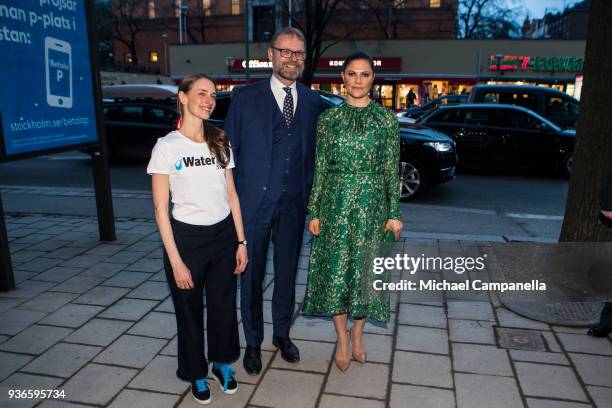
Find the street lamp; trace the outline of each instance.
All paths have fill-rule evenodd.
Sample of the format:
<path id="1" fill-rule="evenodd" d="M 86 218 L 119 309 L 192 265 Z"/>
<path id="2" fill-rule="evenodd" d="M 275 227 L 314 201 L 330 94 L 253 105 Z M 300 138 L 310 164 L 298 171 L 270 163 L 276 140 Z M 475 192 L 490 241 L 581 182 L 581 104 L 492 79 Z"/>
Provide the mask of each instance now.
<path id="1" fill-rule="evenodd" d="M 166 32 L 162 32 L 161 37 L 163 41 L 164 57 L 164 70 L 166 75 L 169 75 L 169 63 L 168 56 L 169 58 L 168 51 L 168 45 L 167 41 L 168 39 L 168 35 Z"/>
<path id="2" fill-rule="evenodd" d="M 182 0 L 179 0 L 179 44 L 183 45 L 184 39 L 186 42 L 186 14 L 188 9 L 188 5 L 182 3 Z M 184 19 L 185 16 L 185 21 Z"/>

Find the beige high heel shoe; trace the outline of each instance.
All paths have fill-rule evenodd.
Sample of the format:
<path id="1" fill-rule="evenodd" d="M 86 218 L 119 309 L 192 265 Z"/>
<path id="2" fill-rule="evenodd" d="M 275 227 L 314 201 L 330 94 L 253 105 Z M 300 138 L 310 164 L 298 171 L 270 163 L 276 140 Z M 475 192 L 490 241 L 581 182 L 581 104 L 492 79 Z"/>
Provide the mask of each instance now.
<path id="1" fill-rule="evenodd" d="M 350 356 L 348 355 L 341 355 L 340 353 L 339 342 L 337 342 L 336 345 L 335 363 L 339 370 L 344 373 L 349 367 L 350 365 Z M 350 334 L 349 336 L 349 343 L 350 341 Z"/>
<path id="2" fill-rule="evenodd" d="M 368 352 L 364 351 L 360 353 L 355 353 L 355 351 L 351 350 L 353 358 L 357 361 L 363 364 L 366 363 L 367 359 L 367 353 Z M 352 345 L 353 334 L 352 327 L 349 332 L 351 343 Z"/>

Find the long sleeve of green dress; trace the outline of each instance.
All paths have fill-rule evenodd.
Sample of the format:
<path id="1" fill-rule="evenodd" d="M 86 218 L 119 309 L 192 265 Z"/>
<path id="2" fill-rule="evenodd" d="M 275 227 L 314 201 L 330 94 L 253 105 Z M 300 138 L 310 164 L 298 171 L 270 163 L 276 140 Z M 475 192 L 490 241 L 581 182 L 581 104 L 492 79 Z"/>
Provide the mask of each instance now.
<path id="1" fill-rule="evenodd" d="M 400 195 L 399 188 L 398 164 L 400 159 L 400 139 L 399 122 L 393 113 L 387 114 L 387 138 L 388 142 L 386 148 L 386 159 L 384 163 L 384 176 L 385 180 L 386 196 L 389 207 L 388 219 L 401 219 L 401 214 L 399 196 Z"/>

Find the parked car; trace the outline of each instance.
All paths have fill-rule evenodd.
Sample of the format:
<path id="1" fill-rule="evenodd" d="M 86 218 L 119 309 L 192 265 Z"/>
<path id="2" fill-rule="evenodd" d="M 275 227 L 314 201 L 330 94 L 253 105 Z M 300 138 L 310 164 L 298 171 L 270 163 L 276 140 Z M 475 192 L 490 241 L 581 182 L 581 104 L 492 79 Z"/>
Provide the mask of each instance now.
<path id="1" fill-rule="evenodd" d="M 178 118 L 177 107 L 177 87 L 153 85 L 119 85 L 103 87 L 103 107 L 109 153 L 114 158 L 128 158 L 148 159 L 156 140 L 176 128 Z M 419 125 L 401 127 L 401 162 L 400 166 L 401 192 L 401 200 L 408 200 L 422 192 L 427 186 L 454 179 L 456 161 L 455 154 L 455 144 L 452 139 L 436 131 Z M 231 98 L 231 92 L 218 92 L 216 102 L 216 107 L 210 119 L 211 123 L 223 129 Z M 317 90 L 325 106 L 330 107 L 338 105 L 344 101 L 343 97 Z"/>
<path id="2" fill-rule="evenodd" d="M 484 165 L 509 166 L 541 166 L 556 169 L 568 177 L 572 167 L 575 130 L 561 128 L 547 119 L 528 109 L 516 105 L 494 104 L 465 104 L 454 106 L 442 107 L 421 119 L 418 123 L 441 131 L 456 140 L 459 165 L 467 167 L 480 167 Z"/>
<path id="3" fill-rule="evenodd" d="M 454 105 L 467 102 L 468 98 L 468 95 L 445 95 L 430 101 L 422 106 L 415 106 L 406 110 L 397 113 L 398 119 L 401 123 L 414 123 L 415 121 L 431 111 L 441 106 Z"/>
<path id="4" fill-rule="evenodd" d="M 557 125 L 563 128 L 575 128 L 578 119 L 580 107 L 579 101 L 565 93 L 553 88 L 537 86 L 509 85 L 483 85 L 474 86 L 469 96 L 468 103 L 494 103 L 518 105 L 531 110 L 546 118 Z"/>
<path id="5" fill-rule="evenodd" d="M 445 134 L 430 128 L 416 124 L 400 124 L 401 151 L 400 156 L 400 200 L 405 201 L 411 200 L 433 185 L 450 181 L 455 177 L 456 166 L 457 162 L 455 142 Z"/>

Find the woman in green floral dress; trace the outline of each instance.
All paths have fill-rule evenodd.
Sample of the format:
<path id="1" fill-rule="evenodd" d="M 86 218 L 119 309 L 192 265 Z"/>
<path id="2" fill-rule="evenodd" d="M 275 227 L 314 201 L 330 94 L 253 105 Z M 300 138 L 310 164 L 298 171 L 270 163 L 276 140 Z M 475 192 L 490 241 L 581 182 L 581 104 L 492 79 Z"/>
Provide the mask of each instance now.
<path id="1" fill-rule="evenodd" d="M 303 312 L 308 315 L 332 315 L 337 334 L 336 363 L 341 372 L 349 367 L 352 341 L 352 355 L 357 361 L 365 362 L 366 355 L 363 337 L 365 318 L 386 322 L 390 316 L 388 291 L 373 291 L 371 284 L 375 277 L 368 264 L 368 253 L 385 240 L 385 233 L 390 230 L 397 241 L 402 228 L 399 200 L 399 127 L 395 114 L 369 98 L 374 75 L 373 59 L 366 53 L 358 51 L 347 57 L 342 69 L 342 77 L 348 94 L 346 102 L 323 113 L 319 118 L 315 178 L 308 208 L 310 220 L 309 229 L 313 236 L 308 279 Z M 353 317 L 354 324 L 348 336 L 347 316 Z"/>

